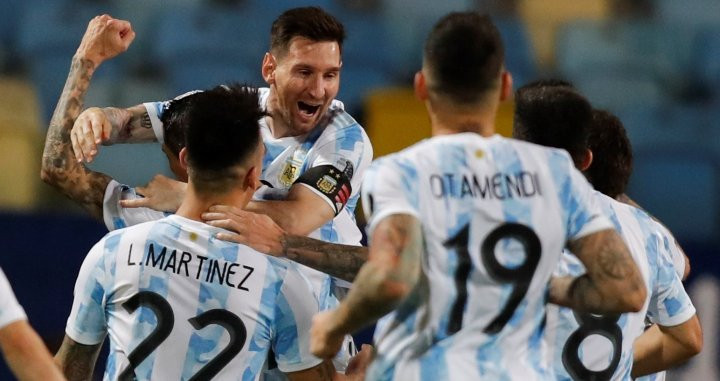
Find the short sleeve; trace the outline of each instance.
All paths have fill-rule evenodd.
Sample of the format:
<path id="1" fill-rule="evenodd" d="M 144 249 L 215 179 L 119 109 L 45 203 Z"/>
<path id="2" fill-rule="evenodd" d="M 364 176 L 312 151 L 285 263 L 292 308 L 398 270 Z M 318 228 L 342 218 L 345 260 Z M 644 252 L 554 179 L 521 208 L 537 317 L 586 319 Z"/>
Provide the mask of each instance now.
<path id="1" fill-rule="evenodd" d="M 581 173 L 575 168 L 571 160 L 568 159 L 569 167 L 569 175 L 566 182 L 560 189 L 560 196 L 563 201 L 563 207 L 567 217 L 567 226 L 568 240 L 574 240 L 599 231 L 609 229 L 614 229 L 614 226 L 608 217 L 603 213 L 602 208 L 596 196 L 596 192 Z"/>
<path id="2" fill-rule="evenodd" d="M 392 214 L 406 214 L 411 215 L 419 219 L 418 187 L 417 172 L 412 164 L 398 157 L 393 156 L 378 160 L 371 165 L 363 182 L 362 193 L 363 208 L 368 224 L 367 231 L 370 236 L 377 223 Z"/>
<path id="3" fill-rule="evenodd" d="M 677 273 L 670 257 L 662 242 L 658 245 L 660 249 L 657 258 L 656 275 L 649 306 L 648 307 L 648 318 L 654 323 L 664 326 L 673 326 L 681 324 L 685 322 L 695 314 L 696 310 L 681 281 Z"/>
<path id="4" fill-rule="evenodd" d="M 18 302 L 6 277 L 1 268 L 0 271 L 0 329 L 11 323 L 21 320 L 26 320 L 27 318 L 24 310 Z"/>
<path id="5" fill-rule="evenodd" d="M 313 156 L 309 158 L 309 166 L 305 170 L 315 167 L 325 165 L 331 165 L 344 173 L 347 177 L 352 187 L 352 194 L 358 194 L 363 177 L 372 160 L 373 152 L 372 146 L 366 133 L 359 124 L 355 123 L 346 127 L 339 128 L 331 133 L 321 137 L 322 141 L 318 142 L 318 148 L 314 149 Z"/>
<path id="6" fill-rule="evenodd" d="M 107 288 L 105 284 L 107 275 L 104 260 L 104 245 L 107 239 L 103 239 L 92 248 L 86 257 L 79 271 L 74 290 L 74 299 L 71 311 L 66 327 L 66 334 L 72 339 L 80 344 L 93 345 L 100 343 L 104 339 L 107 328 L 105 314 L 106 292 Z"/>
<path id="7" fill-rule="evenodd" d="M 143 197 L 136 193 L 136 189 L 125 185 L 121 184 L 114 180 L 111 180 L 106 189 L 103 201 L 103 220 L 108 230 L 111 231 L 150 221 L 154 221 L 165 217 L 171 214 L 154 210 L 149 208 L 125 208 L 120 205 L 120 200 L 136 199 Z"/>
<path id="8" fill-rule="evenodd" d="M 310 284 L 299 272 L 294 264 L 289 265 L 275 308 L 274 334 L 272 345 L 278 367 L 284 373 L 294 372 L 309 369 L 319 364 L 323 361 L 310 353 L 310 329 L 312 325 L 312 317 L 319 312 L 319 304 L 312 292 Z"/>

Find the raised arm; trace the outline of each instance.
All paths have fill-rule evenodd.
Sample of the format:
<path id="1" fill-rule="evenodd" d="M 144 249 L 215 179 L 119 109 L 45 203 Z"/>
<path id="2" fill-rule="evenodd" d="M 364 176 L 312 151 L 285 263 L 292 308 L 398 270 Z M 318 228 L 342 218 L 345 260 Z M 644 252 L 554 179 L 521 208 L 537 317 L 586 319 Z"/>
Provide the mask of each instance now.
<path id="1" fill-rule="evenodd" d="M 590 234 L 570 242 L 568 247 L 580 260 L 586 268 L 586 273 L 578 277 L 570 277 L 552 278 L 550 285 L 550 302 L 575 309 L 579 311 L 597 313 L 611 313 L 638 312 L 643 306 L 647 295 L 647 291 L 638 268 L 621 238 L 614 230 L 609 229 Z"/>
<path id="2" fill-rule="evenodd" d="M 313 321 L 311 344 L 311 350 L 314 355 L 324 358 L 331 358 L 339 350 L 344 334 L 354 332 L 390 312 L 401 303 L 418 281 L 421 269 L 421 256 L 423 244 L 420 222 L 414 217 L 406 214 L 393 214 L 379 221 L 373 232 L 368 261 L 361 269 L 348 295 L 336 309 L 318 314 Z"/>
<path id="3" fill-rule="evenodd" d="M 103 195 L 111 178 L 104 174 L 91 171 L 79 162 L 72 149 L 73 140 L 70 131 L 79 114 L 83 104 L 83 100 L 94 72 L 102 62 L 127 50 L 135 35 L 128 21 L 113 19 L 106 14 L 92 19 L 76 53 L 73 57 L 69 75 L 51 120 L 46 139 L 41 168 L 41 179 L 58 189 L 69 198 L 77 202 L 95 216 L 101 218 Z"/>

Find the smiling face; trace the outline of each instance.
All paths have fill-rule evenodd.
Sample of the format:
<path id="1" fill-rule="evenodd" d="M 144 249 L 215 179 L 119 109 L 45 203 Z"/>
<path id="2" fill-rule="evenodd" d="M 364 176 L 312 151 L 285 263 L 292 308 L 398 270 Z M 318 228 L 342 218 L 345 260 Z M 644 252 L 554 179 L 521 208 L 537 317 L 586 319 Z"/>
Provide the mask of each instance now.
<path id="1" fill-rule="evenodd" d="M 275 137 L 303 135 L 313 129 L 325 113 L 338 92 L 339 88 L 341 60 L 340 45 L 335 41 L 316 41 L 303 37 L 295 37 L 291 41 L 286 52 L 278 54 L 267 53 L 263 62 L 263 75 L 270 88 L 267 110 L 272 117 L 272 130 Z"/>

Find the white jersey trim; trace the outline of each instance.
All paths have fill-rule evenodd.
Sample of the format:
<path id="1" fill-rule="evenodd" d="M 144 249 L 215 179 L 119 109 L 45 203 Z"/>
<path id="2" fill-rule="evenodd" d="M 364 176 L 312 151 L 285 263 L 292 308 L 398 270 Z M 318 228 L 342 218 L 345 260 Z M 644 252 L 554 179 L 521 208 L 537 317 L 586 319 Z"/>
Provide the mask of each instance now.
<path id="1" fill-rule="evenodd" d="M 682 313 L 666 319 L 656 319 L 650 318 L 651 321 L 661 326 L 667 327 L 671 327 L 679 325 L 684 323 L 691 319 L 696 314 L 696 310 L 693 304 L 689 304 Z"/>
<path id="2" fill-rule="evenodd" d="M 157 103 L 149 102 L 143 104 L 149 116 L 151 123 L 153 131 L 157 140 L 160 144 L 164 144 L 164 138 L 163 125 L 159 115 L 156 107 Z"/>
<path id="3" fill-rule="evenodd" d="M 415 210 L 411 208 L 400 206 L 392 206 L 384 208 L 384 209 L 373 214 L 372 220 L 366 229 L 367 234 L 369 239 L 378 223 L 386 218 L 391 215 L 398 214 L 410 215 L 419 220 L 420 220 L 419 213 Z"/>

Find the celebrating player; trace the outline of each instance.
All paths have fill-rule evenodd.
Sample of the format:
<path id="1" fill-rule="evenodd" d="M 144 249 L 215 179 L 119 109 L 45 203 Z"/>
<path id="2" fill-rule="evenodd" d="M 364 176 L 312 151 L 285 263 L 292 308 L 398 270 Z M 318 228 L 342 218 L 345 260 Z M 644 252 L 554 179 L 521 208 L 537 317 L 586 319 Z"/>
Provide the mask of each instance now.
<path id="1" fill-rule="evenodd" d="M 347 297 L 337 309 L 319 314 L 313 322 L 312 348 L 314 354 L 329 358 L 336 351 L 344 333 L 353 331 L 398 307 L 393 319 L 377 344 L 379 352 L 369 371 L 368 379 L 455 379 L 547 379 L 551 374 L 542 358 L 543 346 L 540 340 L 546 295 L 550 301 L 582 311 L 620 312 L 640 310 L 646 294 L 639 272 L 622 241 L 592 199 L 592 190 L 565 152 L 494 136 L 494 119 L 499 102 L 510 94 L 511 78 L 503 67 L 503 50 L 497 30 L 488 17 L 470 12 L 449 14 L 438 22 L 426 41 L 422 70 L 415 77 L 416 95 L 425 102 L 431 120 L 433 137 L 401 152 L 374 162 L 363 184 L 363 203 L 369 212 L 370 254 Z M 549 279 L 566 245 L 576 251 L 588 270 L 586 275 Z"/>
<path id="2" fill-rule="evenodd" d="M 215 239 L 218 229 L 200 222 L 200 214 L 213 204 L 226 203 L 242 206 L 248 202 L 259 183 L 263 153 L 258 121 L 265 113 L 258 108 L 258 92 L 246 87 L 218 88 L 200 93 L 188 112 L 187 146 L 180 152 L 180 164 L 188 168 L 189 184 L 186 196 L 176 214 L 163 219 L 112 232 L 92 248 L 81 268 L 75 288 L 75 298 L 66 329 L 66 337 L 56 357 L 66 375 L 90 376 L 98 350 L 106 334 L 110 334 L 111 348 L 105 375 L 110 379 L 211 379 L 258 378 L 271 347 L 279 368 L 292 380 L 331 379 L 335 374 L 333 366 L 310 355 L 307 340 L 307 329 L 311 316 L 319 310 L 319 304 L 306 280 L 292 262 L 272 258 L 245 247 Z"/>
<path id="3" fill-rule="evenodd" d="M 354 222 L 353 213 L 357 201 L 360 181 L 372 157 L 372 149 L 366 134 L 358 123 L 344 111 L 342 103 L 333 99 L 339 88 L 342 43 L 345 35 L 343 27 L 336 19 L 319 8 L 307 7 L 288 10 L 276 19 L 272 26 L 270 49 L 263 59 L 262 74 L 270 87 L 260 89 L 260 104 L 269 114 L 261 123 L 264 143 L 267 147 L 262 178 L 264 186 L 256 196 L 265 200 L 251 202 L 246 209 L 269 215 L 285 230 L 294 234 L 307 235 L 333 242 L 359 244 L 361 235 Z M 84 111 L 77 120 L 71 134 L 76 158 L 90 160 L 97 152 L 99 141 L 106 144 L 157 140 L 163 142 L 162 116 L 167 108 L 168 102 L 155 102 L 124 109 L 108 108 L 104 109 L 92 108 Z M 166 198 L 178 193 L 147 189 L 146 197 L 122 202 L 126 206 L 156 206 L 160 204 L 169 209 Z M 182 184 L 174 184 L 174 188 L 182 188 Z"/>
<path id="4" fill-rule="evenodd" d="M 657 371 L 679 364 L 699 352 L 702 342 L 700 327 L 694 308 L 684 289 L 671 258 L 682 255 L 671 236 L 666 235 L 664 228 L 641 210 L 614 200 L 618 196 L 624 193 L 630 174 L 632 156 L 629 142 L 618 119 L 604 111 L 592 110 L 590 104 L 572 88 L 538 82 L 519 88 L 515 98 L 516 104 L 514 136 L 532 142 L 567 150 L 571 154 L 578 169 L 584 170 L 592 184 L 607 194 L 595 193 L 598 202 L 620 232 L 639 268 L 648 291 L 647 299 L 639 312 L 625 314 L 595 315 L 574 311 L 568 308 L 549 306 L 547 328 L 542 338 L 548 343 L 557 379 L 588 380 L 623 380 Z M 555 276 L 575 276 L 584 273 L 585 269 L 575 256 L 565 251 Z M 636 345 L 635 363 L 633 357 L 633 342 L 643 333 L 646 315 L 662 328 L 649 331 Z M 596 158 L 587 145 L 591 130 L 593 138 L 603 138 L 593 142 L 600 156 Z M 607 153 L 615 147 L 612 156 Z"/>
<path id="5" fill-rule="evenodd" d="M 261 180 L 264 185 L 256 194 L 256 199 L 246 206 L 247 210 L 268 215 L 286 232 L 313 237 L 323 241 L 358 246 L 362 235 L 355 224 L 354 211 L 359 195 L 360 182 L 372 158 L 372 147 L 362 127 L 344 111 L 342 103 L 334 99 L 339 89 L 342 44 L 345 34 L 342 24 L 318 7 L 289 9 L 277 18 L 271 28 L 270 49 L 262 61 L 262 74 L 270 88 L 260 89 L 260 105 L 269 115 L 261 121 L 261 131 L 266 149 Z M 156 140 L 163 142 L 163 121 L 170 102 L 154 102 L 125 109 L 109 108 L 90 108 L 79 116 L 71 132 L 71 140 L 77 160 L 91 160 L 97 153 L 99 143 L 135 142 Z M 175 210 L 186 185 L 160 176 L 143 189 L 135 190 L 115 183 L 106 192 L 106 204 L 113 205 L 117 202 L 126 207 L 151 207 L 165 211 Z M 318 295 L 326 295 L 326 309 L 336 304 L 336 285 L 350 285 L 313 269 L 303 268 Z M 121 225 L 157 215 L 140 208 L 116 213 L 120 217 L 106 224 Z M 241 213 L 237 205 L 218 205 L 210 208 L 207 218 L 212 219 L 214 213 L 226 214 Z M 132 214 L 139 218 L 126 218 Z"/>
<path id="6" fill-rule="evenodd" d="M 65 380 L 55 363 L 41 339 L 29 324 L 23 308 L 18 303 L 7 279 L 0 268 L 0 347 L 7 363 L 14 374 L 20 381 L 46 381 Z"/>

